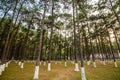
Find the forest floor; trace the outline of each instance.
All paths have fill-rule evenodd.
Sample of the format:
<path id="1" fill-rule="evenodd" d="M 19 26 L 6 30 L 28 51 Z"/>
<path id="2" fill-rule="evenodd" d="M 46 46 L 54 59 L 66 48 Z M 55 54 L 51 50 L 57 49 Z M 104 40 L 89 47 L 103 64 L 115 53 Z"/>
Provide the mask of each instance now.
<path id="1" fill-rule="evenodd" d="M 52 66 L 51 67 L 52 69 L 49 73 L 47 70 L 47 65 L 43 65 L 43 61 L 40 66 L 39 79 L 40 80 L 81 80 L 81 72 L 79 71 L 80 72 L 75 72 L 74 69 L 74 64 L 73 64 L 70 62 L 68 62 L 67 67 L 64 67 L 64 62 L 56 64 L 54 63 L 56 62 L 52 62 Z M 99 62 L 97 62 L 97 66 L 95 69 L 91 63 L 89 66 L 85 63 L 85 71 L 87 80 L 120 80 L 120 61 L 119 61 L 117 62 L 119 67 L 117 68 L 114 67 L 114 63 L 107 62 L 106 65 L 104 65 Z M 0 80 L 33 80 L 33 76 L 34 72 L 35 63 L 27 62 L 25 62 L 24 67 L 24 69 L 21 69 L 19 65 L 18 67 L 18 63 L 12 62 L 11 62 L 7 68 L 5 70 L 2 75 L 1 77 L 0 75 Z M 80 67 L 80 64 L 79 65 Z"/>

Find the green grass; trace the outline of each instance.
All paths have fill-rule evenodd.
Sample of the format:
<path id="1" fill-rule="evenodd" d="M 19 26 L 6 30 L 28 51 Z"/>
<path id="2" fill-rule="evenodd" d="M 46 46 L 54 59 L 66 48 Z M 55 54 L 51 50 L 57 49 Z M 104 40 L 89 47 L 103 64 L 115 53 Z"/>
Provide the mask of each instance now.
<path id="1" fill-rule="evenodd" d="M 69 62 L 68 63 L 68 68 L 64 67 L 64 62 L 61 63 L 63 64 L 55 64 L 53 61 L 52 64 L 52 69 L 49 73 L 47 70 L 47 65 L 45 66 L 43 66 L 43 62 L 41 66 L 40 64 L 39 80 L 81 80 L 81 75 L 80 71 L 78 72 L 74 72 L 74 64 L 73 64 Z M 118 62 L 117 62 L 119 67 L 117 68 L 114 67 L 114 63 L 106 63 L 106 65 L 103 65 L 99 63 L 101 62 L 97 62 L 97 68 L 93 68 L 93 65 L 87 66 L 85 62 L 85 69 L 87 80 L 120 80 L 120 61 Z M 0 80 L 32 80 L 33 78 L 35 64 L 33 63 L 31 63 L 25 62 L 24 67 L 24 69 L 21 69 L 15 62 L 11 62 L 13 63 L 10 63 L 8 68 L 6 68 L 2 75 L 1 77 L 0 75 Z"/>

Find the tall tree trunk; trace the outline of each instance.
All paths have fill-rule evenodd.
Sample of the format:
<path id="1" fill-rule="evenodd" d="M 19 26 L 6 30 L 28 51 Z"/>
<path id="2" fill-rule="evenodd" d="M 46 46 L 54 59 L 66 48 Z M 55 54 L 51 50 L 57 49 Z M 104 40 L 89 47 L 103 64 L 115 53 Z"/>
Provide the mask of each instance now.
<path id="1" fill-rule="evenodd" d="M 78 27 L 79 40 L 79 46 L 78 47 L 80 56 L 81 66 L 81 72 L 82 80 L 86 80 L 85 72 L 84 65 L 83 52 L 82 46 L 82 42 L 81 38 L 82 40 L 81 36 L 81 32 L 80 32 L 82 28 L 80 29 L 79 25 L 77 25 Z M 82 27 L 82 26 L 81 25 L 81 27 Z"/>
<path id="2" fill-rule="evenodd" d="M 18 32 L 21 22 L 21 20 L 20 20 L 14 33 L 14 36 L 12 40 L 11 45 L 9 49 L 9 54 L 7 55 L 9 58 L 10 53 L 11 54 L 15 55 L 13 54 L 14 50 L 15 49 L 11 49 L 16 47 L 12 47 L 16 45 L 15 44 L 17 37 Z M 11 51 L 10 52 L 10 50 L 11 50 Z"/>
<path id="3" fill-rule="evenodd" d="M 83 28 L 83 34 L 85 46 L 85 51 L 86 49 L 85 53 L 86 51 L 87 62 L 88 60 L 88 66 L 90 62 L 90 53 L 88 47 L 88 39 L 87 39 L 85 30 Z"/>
<path id="4" fill-rule="evenodd" d="M 94 50 L 92 42 L 92 37 L 90 37 L 90 44 L 92 57 L 93 62 L 93 66 L 96 67 L 95 57 L 93 51 L 94 53 Z M 87 26 L 89 35 L 90 35 L 90 28 L 88 24 Z M 90 24 L 90 26 L 91 26 L 91 25 Z"/>
<path id="5" fill-rule="evenodd" d="M 6 56 L 7 58 L 7 53 L 6 52 L 8 47 L 7 47 L 9 43 L 11 32 L 12 30 L 13 32 L 13 20 L 15 15 L 16 9 L 18 2 L 18 0 L 16 0 L 16 2 L 15 6 L 13 10 L 13 15 L 11 20 L 10 29 L 8 33 L 7 37 L 4 48 L 3 53 L 2 59 L 2 63 L 6 62 L 5 61 Z"/>
<path id="6" fill-rule="evenodd" d="M 77 56 L 77 52 L 76 49 L 77 51 L 76 46 L 77 46 L 76 43 L 76 27 L 75 23 L 76 25 L 75 20 L 75 11 L 76 13 L 75 8 L 77 9 L 77 5 L 76 5 L 74 0 L 72 0 L 73 13 L 73 22 L 74 32 L 73 30 L 74 35 L 74 39 L 73 52 L 75 55 L 75 69 L 73 70 L 78 71 L 79 71 L 78 63 Z"/>
<path id="7" fill-rule="evenodd" d="M 54 0 L 52 0 L 52 9 L 51 13 L 52 19 L 51 27 L 50 40 L 50 45 L 48 46 L 50 46 L 49 50 L 48 59 L 48 71 L 51 71 L 51 57 L 53 45 L 53 33 L 54 21 Z"/>
<path id="8" fill-rule="evenodd" d="M 24 39 L 23 43 L 27 43 L 23 45 L 23 50 L 21 54 L 22 54 L 21 58 L 22 56 L 22 60 L 21 63 L 22 61 L 21 68 L 24 68 L 24 59 L 26 51 L 27 51 L 28 39 L 29 34 L 31 25 L 33 18 L 33 17 L 32 15 L 31 21 L 28 26 L 28 28 L 25 36 Z"/>
<path id="9" fill-rule="evenodd" d="M 40 35 L 39 38 L 39 42 L 38 51 L 38 55 L 37 56 L 39 57 L 37 57 L 35 70 L 33 79 L 35 80 L 39 78 L 39 69 L 40 57 L 42 49 L 42 42 L 43 38 L 42 40 L 43 36 L 44 24 L 45 15 L 46 15 L 47 4 L 47 0 L 45 0 L 44 9 L 43 16 L 41 24 L 42 24 L 41 29 Z"/>
<path id="10" fill-rule="evenodd" d="M 12 46 L 13 40 L 16 34 L 16 33 L 15 29 L 16 30 L 15 26 L 16 28 L 16 23 L 18 19 L 18 17 L 20 13 L 20 12 L 22 9 L 23 5 L 25 1 L 26 0 L 24 0 L 21 5 L 18 11 L 17 17 L 16 17 L 14 25 L 12 27 L 14 28 L 12 32 L 11 31 L 11 36 L 9 40 L 9 43 L 7 47 L 6 54 L 6 58 L 8 56 L 10 51 L 10 47 Z M 22 17 L 22 16 L 21 15 L 21 17 Z M 21 23 L 21 22 L 20 21 L 20 23 Z M 20 24 L 19 23 L 19 25 L 20 25 Z"/>
<path id="11" fill-rule="evenodd" d="M 113 50 L 113 46 L 111 41 L 109 32 L 107 26 L 106 28 L 108 35 L 110 48 L 111 52 L 113 56 L 114 64 L 115 62 L 115 67 L 117 67 L 117 65 L 115 57 Z"/>
<path id="12" fill-rule="evenodd" d="M 117 44 L 118 56 L 120 53 L 120 48 L 119 43 L 117 37 L 117 35 L 114 28 L 112 26 L 112 28 L 115 38 L 116 46 Z M 119 57 L 120 57 L 120 56 L 119 55 Z"/>

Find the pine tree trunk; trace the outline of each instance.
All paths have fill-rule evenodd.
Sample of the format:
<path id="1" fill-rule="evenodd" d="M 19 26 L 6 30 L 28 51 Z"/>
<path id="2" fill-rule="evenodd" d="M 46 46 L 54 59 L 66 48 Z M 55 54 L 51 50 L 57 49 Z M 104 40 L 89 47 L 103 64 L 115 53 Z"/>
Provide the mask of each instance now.
<path id="1" fill-rule="evenodd" d="M 7 55 L 6 51 L 7 51 L 10 38 L 11 33 L 13 30 L 13 21 L 15 14 L 16 10 L 15 12 L 18 2 L 18 0 L 16 0 L 16 2 L 15 6 L 13 10 L 13 15 L 11 20 L 10 29 L 8 33 L 6 41 L 3 52 L 2 59 L 3 64 L 5 61 L 6 56 L 7 57 L 6 53 Z"/>
<path id="2" fill-rule="evenodd" d="M 44 21 L 46 13 L 47 4 L 47 0 L 45 0 L 44 9 L 43 16 L 41 24 L 42 24 L 41 29 L 41 30 L 39 38 L 39 42 L 38 51 L 38 55 L 37 56 L 39 57 L 37 57 L 35 70 L 33 79 L 35 80 L 39 78 L 39 67 L 40 59 L 42 48 L 42 44 L 43 40 L 42 42 L 43 38 L 42 40 L 43 36 L 44 25 Z"/>

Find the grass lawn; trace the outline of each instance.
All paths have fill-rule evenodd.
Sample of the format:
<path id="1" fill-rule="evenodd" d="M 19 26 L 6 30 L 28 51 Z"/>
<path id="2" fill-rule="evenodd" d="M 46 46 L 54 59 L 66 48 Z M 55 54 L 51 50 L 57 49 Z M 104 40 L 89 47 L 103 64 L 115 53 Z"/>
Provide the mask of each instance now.
<path id="1" fill-rule="evenodd" d="M 73 64 L 70 62 L 68 62 L 68 66 L 66 67 L 64 67 L 64 62 L 61 63 L 63 64 L 55 64 L 53 61 L 52 64 L 52 69 L 49 73 L 47 70 L 47 65 L 44 66 L 42 62 L 42 65 L 40 65 L 39 80 L 81 80 L 81 74 L 80 70 L 79 72 L 74 72 L 74 64 Z M 87 66 L 85 62 L 85 69 L 87 80 L 120 80 L 120 61 L 118 62 L 117 62 L 119 67 L 117 68 L 114 67 L 114 63 L 113 62 L 111 63 L 106 63 L 106 65 L 103 65 L 99 63 L 101 62 L 97 62 L 97 68 L 93 68 L 93 65 Z M 25 62 L 24 67 L 24 69 L 21 69 L 18 65 L 18 63 L 12 62 L 8 65 L 10 66 L 4 70 L 6 71 L 3 72 L 2 76 L 0 76 L 0 80 L 32 80 L 33 78 L 35 63 Z M 79 65 L 80 67 L 80 64 Z"/>

